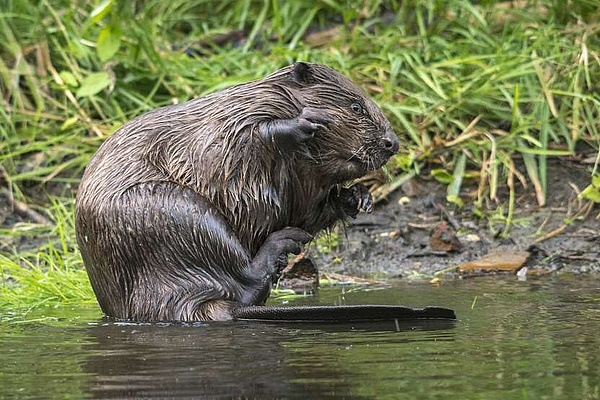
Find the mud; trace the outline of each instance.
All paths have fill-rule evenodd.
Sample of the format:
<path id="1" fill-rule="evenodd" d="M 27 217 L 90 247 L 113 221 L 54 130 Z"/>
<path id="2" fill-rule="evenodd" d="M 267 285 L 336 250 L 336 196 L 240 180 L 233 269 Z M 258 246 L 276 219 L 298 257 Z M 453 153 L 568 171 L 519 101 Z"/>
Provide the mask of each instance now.
<path id="1" fill-rule="evenodd" d="M 577 198 L 577 190 L 583 190 L 589 183 L 589 168 L 577 163 L 556 160 L 549 165 L 547 205 L 539 208 L 532 188 L 517 187 L 515 214 L 508 238 L 502 235 L 506 224 L 500 213 L 501 209 L 506 217 L 507 205 L 488 202 L 485 218 L 476 217 L 470 196 L 477 188 L 466 184 L 464 196 L 467 205 L 460 209 L 445 202 L 446 187 L 424 174 L 410 182 L 384 202 L 379 203 L 372 214 L 360 214 L 345 231 L 340 234 L 339 244 L 328 254 L 320 253 L 314 245 L 307 252 L 320 271 L 369 278 L 409 278 L 429 279 L 435 276 L 459 276 L 458 266 L 491 253 L 510 254 L 524 250 L 530 253 L 525 265 L 529 274 L 564 273 L 579 274 L 593 272 L 600 273 L 600 207 Z M 476 271 L 467 275 L 497 273 L 492 267 L 491 271 Z M 501 193 L 501 201 L 508 198 L 507 193 Z M 516 273 L 517 269 L 503 273 Z"/>

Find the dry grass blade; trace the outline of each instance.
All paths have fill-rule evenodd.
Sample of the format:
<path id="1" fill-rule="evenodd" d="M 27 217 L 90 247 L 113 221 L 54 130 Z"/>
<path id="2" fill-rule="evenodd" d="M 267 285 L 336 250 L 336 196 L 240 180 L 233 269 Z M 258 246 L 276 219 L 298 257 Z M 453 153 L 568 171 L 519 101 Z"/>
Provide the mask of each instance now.
<path id="1" fill-rule="evenodd" d="M 541 85 L 541 89 L 545 96 L 549 107 L 552 113 L 555 118 L 558 116 L 558 112 L 555 103 L 553 94 L 548 85 L 552 72 L 548 69 L 542 69 L 541 61 L 534 50 L 532 53 L 533 65 L 535 69 L 536 73 Z"/>

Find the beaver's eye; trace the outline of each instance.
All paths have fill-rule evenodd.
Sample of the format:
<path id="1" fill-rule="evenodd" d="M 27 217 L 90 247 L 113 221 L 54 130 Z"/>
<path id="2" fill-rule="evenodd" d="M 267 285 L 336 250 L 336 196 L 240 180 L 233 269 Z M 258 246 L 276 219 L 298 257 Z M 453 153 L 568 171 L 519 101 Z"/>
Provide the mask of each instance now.
<path id="1" fill-rule="evenodd" d="M 358 103 L 352 103 L 350 107 L 353 112 L 357 114 L 362 114 L 363 109 L 361 105 Z"/>

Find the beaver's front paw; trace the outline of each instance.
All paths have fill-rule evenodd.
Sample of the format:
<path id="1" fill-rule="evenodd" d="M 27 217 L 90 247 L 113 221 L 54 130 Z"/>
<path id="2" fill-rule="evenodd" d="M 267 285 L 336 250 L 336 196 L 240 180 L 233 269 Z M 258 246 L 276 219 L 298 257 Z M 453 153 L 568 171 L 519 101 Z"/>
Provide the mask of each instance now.
<path id="1" fill-rule="evenodd" d="M 268 121 L 261 124 L 260 129 L 262 136 L 266 139 L 272 141 L 279 150 L 288 151 L 295 151 L 306 152 L 305 144 L 312 139 L 317 131 L 324 128 L 327 124 L 334 121 L 326 110 L 312 107 L 304 107 L 301 112 L 296 118 L 288 119 L 279 119 Z"/>
<path id="2" fill-rule="evenodd" d="M 349 188 L 343 188 L 339 194 L 339 199 L 342 209 L 346 215 L 354 219 L 360 210 L 368 213 L 372 212 L 373 206 L 373 199 L 367 187 L 359 183 L 354 185 Z"/>
<path id="3" fill-rule="evenodd" d="M 239 300 L 241 304 L 249 305 L 264 304 L 268 297 L 273 283 L 287 263 L 287 257 L 289 253 L 298 254 L 302 249 L 302 245 L 312 239 L 312 236 L 302 229 L 292 227 L 288 227 L 271 233 L 267 238 L 252 261 L 247 275 L 245 281 L 244 291 L 239 294 Z"/>
<path id="4" fill-rule="evenodd" d="M 293 227 L 289 227 L 276 231 L 269 235 L 261 247 L 258 253 L 253 260 L 253 265 L 257 268 L 263 271 L 264 275 L 268 277 L 276 274 L 287 265 L 287 258 L 288 254 L 299 254 L 303 245 L 313 238 L 312 236 L 302 229 Z"/>
<path id="5" fill-rule="evenodd" d="M 314 137 L 314 132 L 325 127 L 329 123 L 333 122 L 333 119 L 327 110 L 313 107 L 304 107 L 301 113 L 298 118 L 298 122 L 306 127 L 307 131 L 311 131 Z"/>

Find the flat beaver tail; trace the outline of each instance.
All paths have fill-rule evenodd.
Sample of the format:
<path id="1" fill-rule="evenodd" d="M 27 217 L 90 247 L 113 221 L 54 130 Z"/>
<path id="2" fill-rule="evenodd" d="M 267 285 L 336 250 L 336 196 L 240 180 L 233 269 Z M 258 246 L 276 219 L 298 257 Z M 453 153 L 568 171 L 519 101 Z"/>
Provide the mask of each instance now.
<path id="1" fill-rule="evenodd" d="M 243 306 L 231 308 L 231 314 L 235 320 L 251 320 L 275 322 L 327 322 L 336 323 L 345 322 L 378 321 L 438 319 L 451 320 L 456 320 L 456 316 L 453 310 L 447 308 L 437 307 L 414 308 L 392 305 L 343 305 L 339 306 L 298 306 L 284 307 L 262 306 Z"/>

